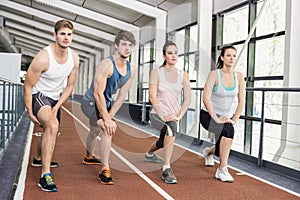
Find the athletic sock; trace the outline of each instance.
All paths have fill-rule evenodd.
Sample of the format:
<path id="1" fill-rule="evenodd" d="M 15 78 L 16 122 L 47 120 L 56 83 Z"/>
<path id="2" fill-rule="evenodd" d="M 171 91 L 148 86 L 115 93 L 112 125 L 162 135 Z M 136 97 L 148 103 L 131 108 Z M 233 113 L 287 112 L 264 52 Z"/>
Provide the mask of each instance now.
<path id="1" fill-rule="evenodd" d="M 163 171 L 166 169 L 171 168 L 170 165 L 163 165 Z"/>
<path id="2" fill-rule="evenodd" d="M 148 157 L 152 157 L 154 154 L 154 152 L 152 153 L 147 152 L 146 154 Z"/>

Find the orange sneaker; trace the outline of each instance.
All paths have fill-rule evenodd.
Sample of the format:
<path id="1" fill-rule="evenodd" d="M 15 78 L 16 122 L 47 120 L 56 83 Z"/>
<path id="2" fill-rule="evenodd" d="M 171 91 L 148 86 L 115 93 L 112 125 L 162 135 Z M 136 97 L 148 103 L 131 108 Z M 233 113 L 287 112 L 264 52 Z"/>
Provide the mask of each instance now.
<path id="1" fill-rule="evenodd" d="M 99 172 L 99 180 L 100 180 L 102 184 L 107 185 L 113 185 L 114 183 L 114 181 L 111 176 L 111 170 L 108 168 L 103 168 L 101 172 Z"/>
<path id="2" fill-rule="evenodd" d="M 85 158 L 83 160 L 83 164 L 90 165 L 97 165 L 101 164 L 101 159 L 100 158 L 96 158 L 95 156 L 88 158 L 90 157 L 85 156 Z"/>

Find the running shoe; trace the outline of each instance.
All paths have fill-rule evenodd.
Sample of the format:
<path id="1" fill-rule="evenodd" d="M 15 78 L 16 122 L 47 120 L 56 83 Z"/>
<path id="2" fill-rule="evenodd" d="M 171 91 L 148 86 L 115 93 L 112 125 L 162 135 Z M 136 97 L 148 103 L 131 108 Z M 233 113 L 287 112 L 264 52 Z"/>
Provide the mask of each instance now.
<path id="1" fill-rule="evenodd" d="M 151 155 L 148 155 L 146 152 L 144 159 L 145 161 L 150 162 L 159 163 L 163 163 L 164 161 L 164 159 L 155 154 L 155 153 Z"/>
<path id="2" fill-rule="evenodd" d="M 100 180 L 102 184 L 107 185 L 113 185 L 114 183 L 114 181 L 111 176 L 111 170 L 107 168 L 104 168 L 99 174 L 99 180 Z"/>
<path id="3" fill-rule="evenodd" d="M 233 178 L 228 171 L 228 170 L 227 166 L 225 166 L 221 169 L 217 168 L 217 170 L 215 174 L 215 178 L 219 179 L 223 182 L 227 182 L 231 183 L 235 180 Z"/>
<path id="4" fill-rule="evenodd" d="M 58 190 L 58 189 L 54 183 L 52 179 L 52 174 L 50 173 L 46 173 L 48 174 L 44 174 L 40 179 L 38 185 L 43 191 L 50 192 L 57 192 Z"/>
<path id="5" fill-rule="evenodd" d="M 90 165 L 97 165 L 101 164 L 101 159 L 99 158 L 97 158 L 94 156 L 90 158 L 86 156 L 85 157 L 83 160 L 83 164 Z"/>
<path id="6" fill-rule="evenodd" d="M 37 160 L 34 156 L 33 161 L 31 164 L 32 166 L 37 167 L 41 167 L 42 165 L 42 161 L 41 160 Z M 50 165 L 51 168 L 56 168 L 60 165 L 56 162 L 52 161 Z"/>
<path id="7" fill-rule="evenodd" d="M 165 169 L 162 173 L 162 180 L 167 183 L 170 184 L 176 184 L 177 182 L 177 180 L 171 168 L 169 168 Z"/>
<path id="8" fill-rule="evenodd" d="M 205 148 L 202 152 L 202 153 L 205 159 L 205 166 L 214 166 L 214 163 L 213 154 L 208 155 L 208 154 L 210 150 L 210 148 L 209 147 Z"/>

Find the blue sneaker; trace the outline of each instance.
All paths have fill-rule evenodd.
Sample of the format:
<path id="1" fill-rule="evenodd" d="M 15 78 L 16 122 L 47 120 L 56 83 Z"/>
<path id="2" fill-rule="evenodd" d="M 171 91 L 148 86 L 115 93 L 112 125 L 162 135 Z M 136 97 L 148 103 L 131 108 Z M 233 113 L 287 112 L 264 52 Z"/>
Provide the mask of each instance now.
<path id="1" fill-rule="evenodd" d="M 44 174 L 43 177 L 41 177 L 39 182 L 38 185 L 43 191 L 50 192 L 57 192 L 58 190 L 58 189 L 54 183 L 52 179 L 52 173 L 46 173 L 48 174 Z"/>

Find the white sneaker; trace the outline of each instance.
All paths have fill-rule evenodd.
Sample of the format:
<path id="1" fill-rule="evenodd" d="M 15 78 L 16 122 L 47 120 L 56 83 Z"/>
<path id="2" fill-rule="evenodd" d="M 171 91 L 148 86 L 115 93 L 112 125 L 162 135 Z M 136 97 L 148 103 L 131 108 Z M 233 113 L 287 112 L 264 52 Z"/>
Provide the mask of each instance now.
<path id="1" fill-rule="evenodd" d="M 219 179 L 223 182 L 229 182 L 231 183 L 235 180 L 233 178 L 228 171 L 227 166 L 225 166 L 221 169 L 217 168 L 217 170 L 215 174 L 215 178 Z"/>
<path id="2" fill-rule="evenodd" d="M 208 154 L 210 150 L 210 149 L 211 148 L 207 147 L 202 151 L 202 153 L 205 158 L 205 166 L 214 166 L 214 163 L 213 154 L 208 155 Z"/>

